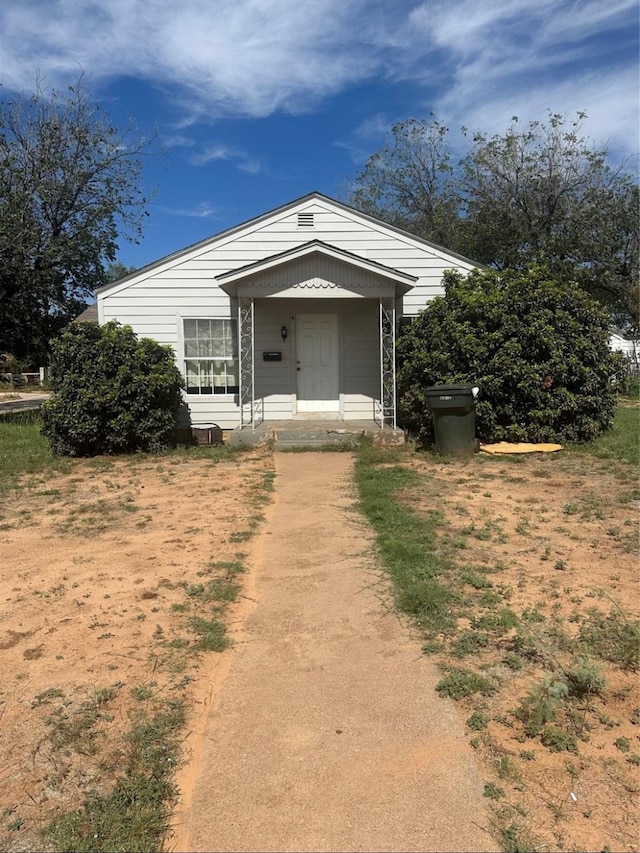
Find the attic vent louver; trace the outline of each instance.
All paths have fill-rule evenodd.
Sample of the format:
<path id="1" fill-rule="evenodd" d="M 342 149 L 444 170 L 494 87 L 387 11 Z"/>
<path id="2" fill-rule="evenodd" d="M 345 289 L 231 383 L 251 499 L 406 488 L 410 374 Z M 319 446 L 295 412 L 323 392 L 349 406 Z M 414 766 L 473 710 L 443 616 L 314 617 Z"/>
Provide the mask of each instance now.
<path id="1" fill-rule="evenodd" d="M 299 227 L 308 228 L 312 228 L 314 225 L 314 213 L 298 213 L 297 223 Z"/>

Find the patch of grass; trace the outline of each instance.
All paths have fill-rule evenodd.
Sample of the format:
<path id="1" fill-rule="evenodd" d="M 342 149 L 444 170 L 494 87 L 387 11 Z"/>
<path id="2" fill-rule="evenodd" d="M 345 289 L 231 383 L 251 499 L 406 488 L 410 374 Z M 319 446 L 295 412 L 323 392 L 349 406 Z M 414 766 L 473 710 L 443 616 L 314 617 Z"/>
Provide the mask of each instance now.
<path id="1" fill-rule="evenodd" d="M 594 662 L 585 658 L 579 658 L 575 666 L 564 672 L 569 685 L 571 695 L 581 698 L 591 695 L 597 695 L 603 692 L 606 686 L 606 681 L 602 672 L 602 668 Z"/>
<path id="2" fill-rule="evenodd" d="M 467 567 L 462 570 L 460 574 L 460 580 L 464 583 L 469 585 L 477 590 L 492 588 L 493 584 L 489 579 L 481 575 L 474 569 Z"/>
<path id="3" fill-rule="evenodd" d="M 477 673 L 461 669 L 451 668 L 445 677 L 440 680 L 436 686 L 436 691 L 443 697 L 449 697 L 458 700 L 477 693 L 487 696 L 495 692 L 495 687 L 494 683 L 485 677 Z"/>
<path id="4" fill-rule="evenodd" d="M 620 751 L 624 753 L 630 752 L 631 746 L 631 739 L 624 737 L 618 737 L 614 742 L 614 746 Z"/>
<path id="5" fill-rule="evenodd" d="M 184 722 L 184 707 L 174 701 L 151 717 L 139 716 L 128 737 L 128 754 L 123 762 L 124 770 L 112 790 L 105 794 L 93 793 L 80 809 L 56 817 L 46 829 L 45 837 L 55 850 L 71 853 L 107 853 L 119 850 L 134 853 L 151 853 L 161 849 L 168 830 L 172 806 L 176 802 L 177 791 L 173 778 L 180 754 L 178 733 Z"/>
<path id="6" fill-rule="evenodd" d="M 54 698 L 62 698 L 64 695 L 63 691 L 57 688 L 49 688 L 35 696 L 31 703 L 31 708 L 35 708 L 50 704 Z"/>
<path id="7" fill-rule="evenodd" d="M 522 670 L 524 663 L 523 658 L 519 655 L 513 652 L 507 652 L 502 659 L 502 663 L 511 670 L 515 672 Z"/>
<path id="8" fill-rule="evenodd" d="M 618 664 L 623 669 L 634 671 L 640 670 L 640 624 L 626 617 L 618 608 L 611 610 L 607 616 L 594 609 L 589 610 L 586 618 L 581 625 L 578 639 L 593 655 Z"/>
<path id="9" fill-rule="evenodd" d="M 537 849 L 522 830 L 523 829 L 514 822 L 506 826 L 500 826 L 498 829 L 498 835 L 505 853 L 530 853 L 530 851 Z"/>
<path id="10" fill-rule="evenodd" d="M 137 703 L 125 754 L 119 749 L 106 759 L 104 748 L 114 734 L 115 708 L 122 714 L 122 707 L 113 701 L 121 686 L 97 688 L 86 701 L 73 701 L 54 686 L 32 698 L 33 715 L 45 716 L 47 754 L 63 776 L 74 752 L 81 769 L 78 790 L 93 789 L 81 809 L 57 816 L 46 830 L 42 849 L 72 851 L 156 851 L 162 849 L 176 792 L 172 777 L 179 760 L 184 714 L 181 705 L 167 701 L 167 690 L 152 681 L 129 686 L 130 694 L 123 700 L 124 708 Z M 63 508 L 57 519 L 65 521 L 76 531 L 101 530 L 103 525 L 126 517 L 134 521 L 139 510 L 132 496 L 147 468 L 147 455 L 89 460 L 73 460 L 53 457 L 39 431 L 39 415 L 28 413 L 17 418 L 0 418 L 0 496 L 21 485 L 21 479 L 41 505 L 56 503 L 46 511 Z M 231 644 L 221 617 L 227 604 L 239 596 L 238 576 L 245 571 L 238 548 L 235 561 L 210 562 L 186 599 L 191 633 L 183 640 L 167 627 L 157 626 L 153 636 L 159 642 L 152 652 L 153 672 L 181 673 L 190 665 L 197 667 L 196 652 L 221 650 Z M 72 500 L 65 501 L 77 487 L 104 480 L 103 473 L 124 460 L 131 473 L 130 485 L 121 490 L 111 481 L 105 480 L 109 500 L 96 500 L 98 488 L 92 488 L 92 498 L 76 506 Z M 161 459 L 165 466 L 187 463 L 195 457 L 208 459 L 213 464 L 236 457 L 240 451 L 223 448 L 193 448 L 166 452 Z M 266 503 L 273 487 L 273 471 L 257 472 L 251 471 L 252 497 L 255 509 Z M 50 487 L 49 474 L 72 471 L 78 474 L 63 490 Z M 61 583 L 38 596 L 64 595 L 65 587 Z M 192 677 L 187 674 L 168 691 L 184 688 Z M 253 533 L 263 517 L 256 514 L 247 521 Z M 142 600 L 155 598 L 155 593 L 141 591 Z M 29 672 L 17 673 L 17 681 L 27 681 Z M 104 628 L 95 618 L 89 628 Z M 183 589 L 183 584 L 167 584 L 171 589 Z M 87 603 L 78 598 L 74 603 L 82 608 Z M 26 511 L 20 521 L 26 524 Z M 145 612 L 134 618 L 145 619 Z M 113 636 L 105 633 L 96 639 Z"/>
<path id="11" fill-rule="evenodd" d="M 435 549 L 435 531 L 443 522 L 442 515 L 436 511 L 419 516 L 401 503 L 399 497 L 402 492 L 418 482 L 417 474 L 410 469 L 390 462 L 402 458 L 397 448 L 383 449 L 363 441 L 356 461 L 355 475 L 359 493 L 359 508 L 375 529 L 379 555 L 393 582 L 397 606 L 404 612 L 412 615 L 426 634 L 437 633 L 452 624 L 456 595 L 437 578 L 449 564 Z"/>
<path id="12" fill-rule="evenodd" d="M 618 406 L 615 417 L 613 427 L 598 439 L 585 445 L 571 447 L 570 452 L 578 454 L 585 453 L 601 458 L 623 460 L 637 467 L 640 461 L 640 409 Z"/>
<path id="13" fill-rule="evenodd" d="M 84 535 L 100 533 L 119 521 L 125 513 L 134 513 L 139 511 L 139 507 L 135 503 L 133 497 L 127 496 L 122 498 L 107 499 L 101 498 L 95 501 L 87 501 L 68 510 L 66 519 L 56 523 L 56 530 L 61 534 Z"/>
<path id="14" fill-rule="evenodd" d="M 476 655 L 489 644 L 488 634 L 475 631 L 466 631 L 454 640 L 451 646 L 451 650 L 454 657 L 461 658 L 471 655 Z"/>
<path id="15" fill-rule="evenodd" d="M 549 726 L 544 728 L 541 734 L 541 742 L 552 752 L 562 752 L 566 751 L 574 753 L 578 753 L 576 736 L 571 733 L 559 728 L 555 726 Z"/>
<path id="16" fill-rule="evenodd" d="M 243 573 L 247 570 L 241 561 L 237 560 L 235 561 L 225 561 L 213 562 L 206 573 L 208 573 L 212 570 L 218 570 L 225 571 L 227 578 L 237 574 Z"/>
<path id="17" fill-rule="evenodd" d="M 226 627 L 222 622 L 216 619 L 208 620 L 194 615 L 189 621 L 189 625 L 192 631 L 198 636 L 197 649 L 205 651 L 214 651 L 219 652 L 224 650 L 230 646 L 231 642 L 226 633 Z"/>
<path id="18" fill-rule="evenodd" d="M 492 611 L 471 619 L 472 627 L 478 629 L 482 629 L 500 635 L 506 633 L 519 625 L 520 621 L 515 613 L 510 608 L 502 608 L 498 611 Z"/>
<path id="19" fill-rule="evenodd" d="M 475 731 L 480 731 L 486 729 L 489 721 L 487 715 L 480 711 L 475 711 L 469 717 L 466 722 L 470 730 Z"/>
<path id="20" fill-rule="evenodd" d="M 148 684 L 142 684 L 131 686 L 131 695 L 138 701 L 146 701 L 152 698 L 154 694 L 155 683 Z"/>
<path id="21" fill-rule="evenodd" d="M 531 737 L 539 735 L 543 730 L 546 724 L 555 720 L 555 716 L 569 694 L 569 686 L 565 678 L 560 674 L 546 675 L 539 684 L 534 685 L 515 711 L 515 716 L 523 722 L 525 733 Z"/>
<path id="22" fill-rule="evenodd" d="M 0 496 L 17 487 L 21 477 L 30 474 L 60 472 L 67 472 L 70 467 L 69 460 L 54 456 L 51 451 L 47 442 L 40 433 L 41 419 L 38 410 L 31 410 L 24 412 L 8 413 L 0 414 L 0 446 L 3 450 L 0 454 Z"/>
<path id="23" fill-rule="evenodd" d="M 76 710 L 72 712 L 64 702 L 45 719 L 45 723 L 50 727 L 50 740 L 54 749 L 72 748 L 75 752 L 86 755 L 94 755 L 96 750 L 95 740 L 97 736 L 96 726 L 100 720 L 105 706 L 114 698 L 117 692 L 116 688 L 110 687 L 96 690 L 92 698 L 85 702 Z"/>
<path id="24" fill-rule="evenodd" d="M 380 448 L 368 449 L 365 444 L 358 453 L 357 478 L 362 509 L 376 530 L 381 559 L 394 580 L 397 604 L 415 615 L 420 614 L 420 590 L 406 580 L 429 577 L 445 595 L 445 617 L 429 632 L 427 620 L 419 618 L 424 653 L 437 655 L 443 675 L 437 686 L 438 693 L 462 701 L 468 709 L 467 728 L 470 742 L 493 775 L 496 788 L 507 778 L 517 791 L 539 794 L 523 763 L 548 750 L 560 754 L 552 760 L 565 761 L 580 749 L 589 761 L 595 739 L 605 725 L 601 707 L 610 700 L 616 679 L 606 661 L 633 672 L 640 669 L 640 626 L 611 599 L 606 590 L 578 591 L 571 586 L 580 566 L 572 561 L 554 534 L 574 535 L 584 522 L 613 519 L 622 505 L 638 499 L 637 478 L 620 451 L 614 464 L 587 457 L 588 447 L 539 461 L 540 473 L 532 460 L 521 459 L 517 464 L 528 466 L 524 477 L 512 477 L 514 460 L 500 461 L 495 493 L 515 503 L 537 504 L 535 511 L 517 512 L 518 533 L 532 541 L 523 555 L 533 553 L 545 570 L 540 583 L 524 557 L 521 568 L 515 556 L 505 556 L 506 564 L 493 566 L 505 532 L 491 519 L 495 506 L 474 496 L 473 515 L 468 517 L 466 495 L 483 491 L 481 467 L 497 469 L 496 459 L 472 459 L 462 467 L 451 461 L 447 472 L 426 457 L 396 452 L 393 460 Z M 519 804 L 499 798 L 489 808 L 496 817 L 494 832 L 506 850 L 532 850 L 528 829 L 536 825 L 537 813 L 527 814 Z M 537 483 L 532 482 L 532 494 L 501 488 L 506 483 L 530 482 L 530 476 L 559 477 L 565 498 L 547 509 Z M 492 693 L 513 691 L 513 713 L 496 713 Z M 554 522 L 563 503 L 567 524 L 540 538 L 537 533 L 542 522 Z M 611 613 L 574 606 L 589 598 L 612 601 Z M 503 757 L 507 739 L 534 746 L 512 759 Z M 640 762 L 637 752 L 624 753 L 625 741 L 617 748 L 619 765 Z M 625 484 L 621 499 L 609 496 L 612 477 Z M 619 522 L 615 532 L 617 550 L 630 522 Z M 504 584 L 497 583 L 493 571 L 509 571 Z M 522 687 L 527 673 L 535 681 L 531 688 Z M 575 488 L 564 490 L 564 485 L 575 478 Z M 416 518 L 423 529 L 412 530 Z M 537 850 L 549 842 L 541 838 Z"/>
<path id="25" fill-rule="evenodd" d="M 223 577 L 213 579 L 206 584 L 203 600 L 206 602 L 210 601 L 223 602 L 232 602 L 237 600 L 239 594 L 240 588 L 234 580 Z"/>
<path id="26" fill-rule="evenodd" d="M 506 797 L 505 791 L 501 787 L 497 786 L 492 782 L 484 784 L 484 796 L 491 799 L 497 800 Z"/>

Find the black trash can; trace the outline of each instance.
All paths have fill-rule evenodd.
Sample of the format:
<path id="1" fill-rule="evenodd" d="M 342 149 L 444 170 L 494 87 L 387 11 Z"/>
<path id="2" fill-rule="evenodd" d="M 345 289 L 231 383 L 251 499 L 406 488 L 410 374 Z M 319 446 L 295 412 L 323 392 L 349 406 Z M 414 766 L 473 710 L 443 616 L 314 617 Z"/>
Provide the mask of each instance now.
<path id="1" fill-rule="evenodd" d="M 427 404 L 434 420 L 435 448 L 437 453 L 444 456 L 466 456 L 475 453 L 475 407 L 478 390 L 475 386 L 464 384 L 430 386 L 426 391 Z"/>

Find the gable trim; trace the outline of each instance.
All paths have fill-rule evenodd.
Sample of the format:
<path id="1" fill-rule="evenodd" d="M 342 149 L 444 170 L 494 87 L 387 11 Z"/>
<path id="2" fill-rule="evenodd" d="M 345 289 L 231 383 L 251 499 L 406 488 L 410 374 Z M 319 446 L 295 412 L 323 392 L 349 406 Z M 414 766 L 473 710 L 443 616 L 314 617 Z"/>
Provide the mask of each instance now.
<path id="1" fill-rule="evenodd" d="M 418 280 L 416 276 L 405 273 L 372 260 L 366 259 L 318 240 L 312 240 L 302 245 L 268 257 L 244 266 L 216 276 L 222 289 L 231 296 L 237 295 L 237 284 L 251 275 L 255 275 L 285 264 L 314 254 L 318 254 L 332 258 L 384 278 L 395 284 L 396 294 L 400 295 L 405 293 L 412 288 L 414 283 Z"/>

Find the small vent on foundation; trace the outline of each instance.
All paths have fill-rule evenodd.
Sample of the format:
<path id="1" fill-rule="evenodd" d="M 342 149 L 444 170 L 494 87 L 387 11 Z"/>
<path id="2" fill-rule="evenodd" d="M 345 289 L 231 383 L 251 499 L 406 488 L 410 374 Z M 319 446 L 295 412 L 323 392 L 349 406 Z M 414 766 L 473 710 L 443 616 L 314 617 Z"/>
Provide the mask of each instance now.
<path id="1" fill-rule="evenodd" d="M 297 223 L 298 227 L 305 228 L 314 228 L 314 213 L 298 213 Z"/>

